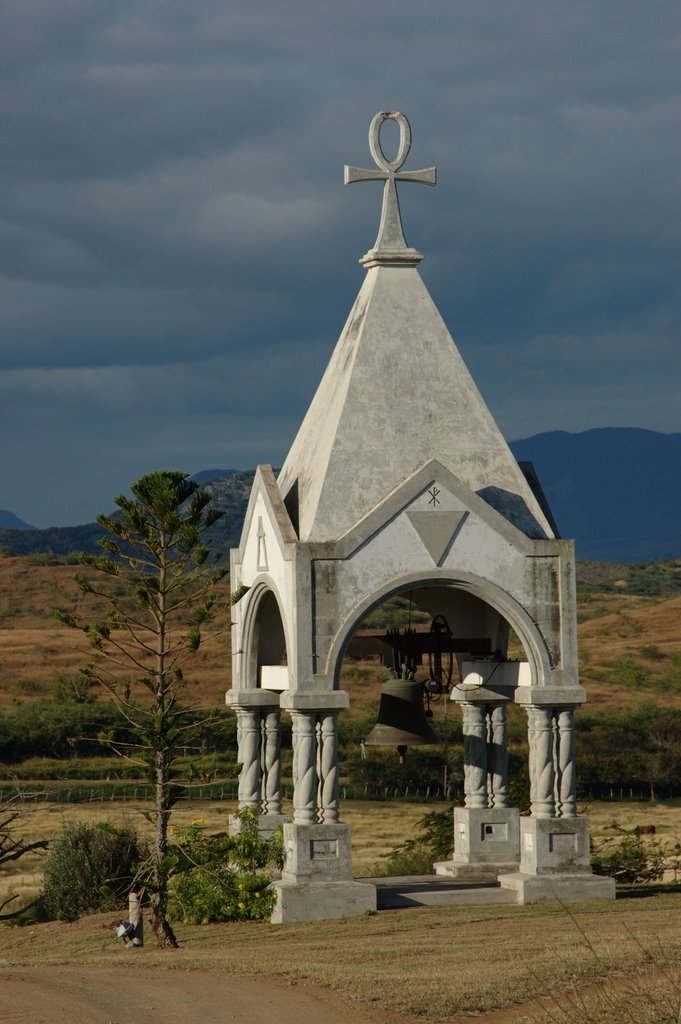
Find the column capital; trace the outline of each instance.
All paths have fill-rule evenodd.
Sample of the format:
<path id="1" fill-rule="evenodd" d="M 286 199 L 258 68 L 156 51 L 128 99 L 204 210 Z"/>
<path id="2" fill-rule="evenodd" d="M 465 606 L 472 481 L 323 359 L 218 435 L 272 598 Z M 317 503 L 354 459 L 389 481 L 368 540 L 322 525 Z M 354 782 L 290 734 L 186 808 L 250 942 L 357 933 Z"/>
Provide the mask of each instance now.
<path id="1" fill-rule="evenodd" d="M 545 706 L 556 707 L 560 706 L 569 707 L 576 707 L 585 703 L 587 698 L 585 689 L 580 686 L 561 687 L 519 686 L 515 692 L 515 702 L 524 706 L 533 705 L 538 707 Z"/>
<path id="2" fill-rule="evenodd" d="M 281 695 L 281 709 L 289 711 L 311 712 L 315 711 L 322 712 L 340 711 L 349 707 L 349 696 L 346 691 L 338 690 L 318 692 L 302 691 L 283 691 Z"/>
<path id="3" fill-rule="evenodd" d="M 450 699 L 461 705 L 468 704 L 483 704 L 496 705 L 511 702 L 517 689 L 509 686 L 496 688 L 481 686 L 465 686 L 459 685 L 452 688 Z"/>
<path id="4" fill-rule="evenodd" d="M 231 689 L 226 692 L 225 703 L 234 710 L 262 710 L 267 709 L 278 710 L 280 706 L 278 695 L 272 691 L 253 688 L 254 689 Z"/>

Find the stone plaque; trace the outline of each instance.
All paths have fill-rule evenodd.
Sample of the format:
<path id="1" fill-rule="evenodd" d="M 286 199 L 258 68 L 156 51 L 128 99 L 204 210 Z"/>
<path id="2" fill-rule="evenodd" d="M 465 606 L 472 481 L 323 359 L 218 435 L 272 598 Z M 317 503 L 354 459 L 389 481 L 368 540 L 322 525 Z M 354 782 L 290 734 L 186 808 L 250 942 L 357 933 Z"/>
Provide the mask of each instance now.
<path id="1" fill-rule="evenodd" d="M 313 839 L 310 843 L 310 860 L 329 859 L 338 859 L 338 840 L 327 840 Z"/>
<path id="2" fill-rule="evenodd" d="M 577 850 L 577 837 L 575 833 L 549 833 L 549 852 L 565 855 L 574 854 Z"/>

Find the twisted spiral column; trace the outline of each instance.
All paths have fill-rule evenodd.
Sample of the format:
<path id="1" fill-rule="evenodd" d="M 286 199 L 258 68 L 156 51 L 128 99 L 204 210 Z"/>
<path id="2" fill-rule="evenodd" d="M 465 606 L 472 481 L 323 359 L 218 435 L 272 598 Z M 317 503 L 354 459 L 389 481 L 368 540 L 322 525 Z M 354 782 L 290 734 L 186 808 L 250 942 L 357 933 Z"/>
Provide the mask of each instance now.
<path id="1" fill-rule="evenodd" d="M 238 790 L 239 808 L 252 807 L 258 809 L 260 804 L 260 784 L 261 774 L 260 751 L 260 712 L 245 708 L 236 708 L 237 726 L 238 759 L 241 765 Z"/>
<path id="2" fill-rule="evenodd" d="M 337 712 L 325 712 L 320 715 L 320 757 L 319 761 L 320 793 L 319 807 L 320 815 L 320 820 L 326 823 L 336 823 L 339 819 L 339 775 L 337 729 Z"/>
<path id="3" fill-rule="evenodd" d="M 508 757 L 507 734 L 507 714 L 505 705 L 498 705 L 492 708 L 489 718 L 490 724 L 489 734 L 490 738 L 489 752 L 490 774 L 490 805 L 495 808 L 503 808 L 508 807 Z"/>
<path id="4" fill-rule="evenodd" d="M 309 824 L 316 822 L 316 792 L 317 788 L 316 755 L 316 719 L 314 714 L 301 711 L 292 711 L 293 759 L 293 775 L 294 793 L 293 797 L 294 813 L 294 823 Z"/>
<path id="5" fill-rule="evenodd" d="M 483 808 L 487 806 L 487 732 L 484 705 L 462 703 L 464 744 L 464 803 L 467 808 Z"/>
<path id="6" fill-rule="evenodd" d="M 553 717 L 551 708 L 534 706 L 527 706 L 528 720 L 529 763 L 531 790 L 531 816 L 538 818 L 551 818 L 554 814 L 554 781 L 555 777 L 554 757 Z"/>
<path id="7" fill-rule="evenodd" d="M 562 708 L 557 710 L 557 743 L 558 809 L 560 816 L 569 818 L 576 817 L 576 779 L 574 737 L 574 708 Z"/>
<path id="8" fill-rule="evenodd" d="M 272 814 L 280 814 L 282 810 L 281 777 L 281 734 L 280 711 L 267 711 L 263 716 L 262 728 L 263 738 L 263 774 L 261 791 L 263 813 Z"/>

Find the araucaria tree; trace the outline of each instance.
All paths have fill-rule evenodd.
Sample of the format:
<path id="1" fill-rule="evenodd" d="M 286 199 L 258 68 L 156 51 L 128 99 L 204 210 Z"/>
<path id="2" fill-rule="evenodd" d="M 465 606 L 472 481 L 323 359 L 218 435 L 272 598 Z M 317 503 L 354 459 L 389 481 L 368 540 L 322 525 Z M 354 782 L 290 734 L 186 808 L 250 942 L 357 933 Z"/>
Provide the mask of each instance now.
<path id="1" fill-rule="evenodd" d="M 19 859 L 25 855 L 37 850 L 43 850 L 47 848 L 48 842 L 44 840 L 29 842 L 19 834 L 24 816 L 24 806 L 28 795 L 18 790 L 12 795 L 6 796 L 0 795 L 0 868 Z M 10 913 L 4 913 L 4 908 L 19 897 L 15 894 L 4 899 L 0 898 L 0 921 L 8 920 L 19 916 L 35 904 L 35 900 L 18 910 Z"/>
<path id="2" fill-rule="evenodd" d="M 182 790 L 177 785 L 184 751 L 196 741 L 197 717 L 181 700 L 184 662 L 202 643 L 201 627 L 212 618 L 216 597 L 215 586 L 228 572 L 205 543 L 205 533 L 223 513 L 209 506 L 212 497 L 181 471 L 157 471 L 147 474 L 131 485 L 132 499 L 122 495 L 114 498 L 119 511 L 112 516 L 99 515 L 96 520 L 108 533 L 99 541 L 105 553 L 101 556 L 83 555 L 81 561 L 97 572 L 73 577 L 82 591 L 102 597 L 109 607 L 105 620 L 83 624 L 63 612 L 58 615 L 65 624 L 83 629 L 98 658 L 83 671 L 107 688 L 125 720 L 130 742 L 121 743 L 109 735 L 110 748 L 140 766 L 154 784 L 155 806 L 150 818 L 155 826 L 151 857 L 144 879 L 149 893 L 152 925 L 160 946 L 178 945 L 167 916 L 168 888 L 171 866 L 168 843 L 168 829 L 171 810 Z"/>

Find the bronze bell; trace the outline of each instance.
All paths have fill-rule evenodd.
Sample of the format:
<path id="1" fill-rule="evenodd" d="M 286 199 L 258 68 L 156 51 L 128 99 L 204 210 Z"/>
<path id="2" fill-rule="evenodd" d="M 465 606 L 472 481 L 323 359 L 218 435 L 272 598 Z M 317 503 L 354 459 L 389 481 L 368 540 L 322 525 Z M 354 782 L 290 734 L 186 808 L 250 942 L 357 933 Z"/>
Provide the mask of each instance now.
<path id="1" fill-rule="evenodd" d="M 377 723 L 365 741 L 366 745 L 407 747 L 408 746 L 440 743 L 439 739 L 431 726 L 424 709 L 422 684 L 411 679 L 400 678 L 386 681 L 381 687 L 381 696 Z"/>

